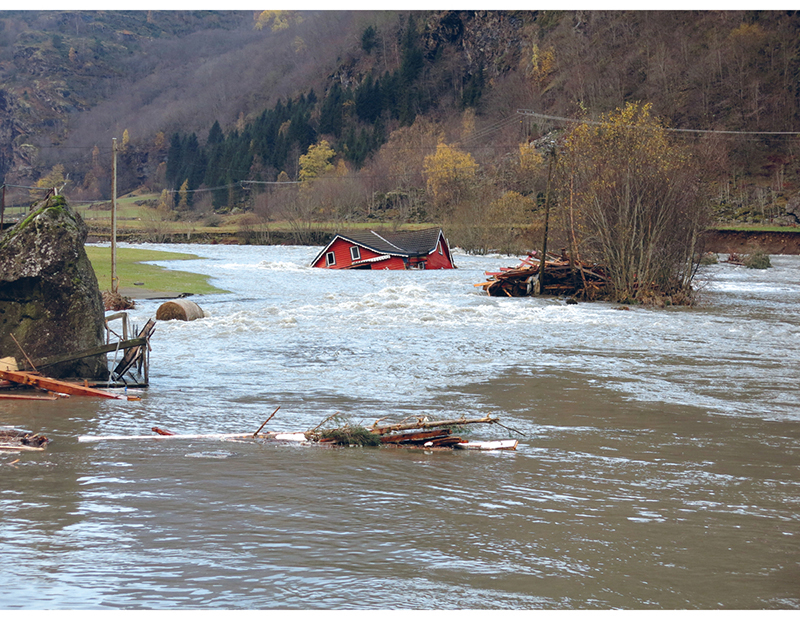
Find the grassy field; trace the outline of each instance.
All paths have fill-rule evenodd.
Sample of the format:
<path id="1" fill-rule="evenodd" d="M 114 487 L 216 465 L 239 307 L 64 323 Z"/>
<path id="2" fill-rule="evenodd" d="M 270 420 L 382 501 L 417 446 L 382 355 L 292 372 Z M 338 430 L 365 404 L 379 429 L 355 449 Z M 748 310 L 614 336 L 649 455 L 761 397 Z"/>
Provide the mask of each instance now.
<path id="1" fill-rule="evenodd" d="M 188 234 L 203 234 L 226 233 L 233 234 L 246 230 L 257 232 L 290 232 L 294 229 L 288 221 L 279 221 L 259 222 L 252 213 L 220 214 L 202 216 L 197 219 L 191 217 L 174 221 L 166 219 L 154 208 L 136 203 L 160 198 L 158 194 L 146 194 L 142 195 L 120 197 L 117 201 L 117 232 L 121 234 L 128 233 L 171 234 L 175 235 Z M 83 204 L 76 202 L 73 207 L 92 230 L 98 233 L 102 231 L 107 234 L 111 228 L 111 214 L 110 203 L 99 204 Z M 348 222 L 347 229 L 378 229 L 392 226 L 391 222 L 373 222 Z M 311 226 L 314 230 L 335 232 L 341 228 L 341 224 L 334 222 L 316 222 Z M 432 223 L 407 223 L 402 226 L 403 231 L 428 228 L 437 225 Z"/>
<path id="2" fill-rule="evenodd" d="M 722 224 L 711 227 L 715 230 L 745 232 L 766 232 L 791 233 L 800 232 L 800 227 L 792 226 L 783 226 L 763 224 Z"/>
<path id="3" fill-rule="evenodd" d="M 117 248 L 117 276 L 119 280 L 118 288 L 140 288 L 152 291 L 199 294 L 206 294 L 227 292 L 208 284 L 208 276 L 179 271 L 167 270 L 159 266 L 143 264 L 143 261 L 170 260 L 190 260 L 199 258 L 191 254 L 127 248 Z M 101 290 L 111 290 L 111 250 L 107 247 L 86 246 L 86 251 L 95 271 Z"/>

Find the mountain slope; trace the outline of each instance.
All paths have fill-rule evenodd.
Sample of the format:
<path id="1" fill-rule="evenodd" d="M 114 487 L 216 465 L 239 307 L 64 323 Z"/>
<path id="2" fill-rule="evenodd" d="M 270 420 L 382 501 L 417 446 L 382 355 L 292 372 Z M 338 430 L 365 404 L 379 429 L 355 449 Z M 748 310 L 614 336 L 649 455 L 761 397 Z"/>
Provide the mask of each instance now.
<path id="1" fill-rule="evenodd" d="M 251 158 L 244 177 L 273 181 L 282 170 L 294 177 L 298 158 L 313 140 L 324 137 L 355 169 L 368 164 L 393 132 L 422 118 L 436 121 L 448 141 L 459 140 L 483 165 L 495 168 L 519 143 L 565 125 L 545 117 L 595 118 L 629 101 L 648 101 L 670 127 L 731 132 L 788 132 L 800 130 L 800 19 L 796 12 L 433 11 L 405 14 L 389 12 L 333 12 L 269 14 L 256 29 L 258 15 L 242 12 L 5 12 L 1 16 L 0 175 L 9 180 L 30 182 L 56 163 L 65 163 L 76 188 L 90 171 L 106 180 L 92 187 L 106 196 L 108 167 L 90 152 L 99 144 L 100 160 L 107 161 L 111 137 L 127 135 L 128 178 L 123 179 L 123 191 L 144 183 L 157 190 L 164 181 L 158 167 L 167 157 L 170 136 L 198 137 L 198 153 L 216 120 L 228 141 L 258 157 L 259 119 L 279 105 L 312 95 L 304 137 L 285 147 L 295 165 L 263 165 Z M 720 198 L 734 212 L 754 208 L 758 201 L 784 206 L 797 191 L 796 136 L 743 133 L 686 134 L 686 141 L 702 136 L 709 173 L 719 178 Z M 541 116 L 517 116 L 517 109 L 533 110 Z M 464 110 L 474 113 L 466 130 Z M 218 180 L 231 165 L 222 163 Z"/>

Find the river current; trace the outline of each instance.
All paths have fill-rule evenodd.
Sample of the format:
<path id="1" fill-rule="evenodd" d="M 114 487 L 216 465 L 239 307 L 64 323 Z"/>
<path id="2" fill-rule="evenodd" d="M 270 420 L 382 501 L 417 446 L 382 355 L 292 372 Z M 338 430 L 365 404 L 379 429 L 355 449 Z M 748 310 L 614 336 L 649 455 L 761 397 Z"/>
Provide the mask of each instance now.
<path id="1" fill-rule="evenodd" d="M 774 256 L 769 270 L 751 270 L 721 262 L 700 271 L 702 304 L 695 308 L 629 308 L 607 303 L 566 304 L 561 298 L 490 298 L 472 284 L 484 281 L 484 271 L 517 264 L 516 257 L 454 255 L 459 269 L 443 271 L 331 271 L 307 267 L 319 247 L 146 245 L 150 248 L 196 253 L 201 260 L 163 262 L 164 267 L 205 273 L 225 293 L 194 298 L 208 316 L 193 322 L 159 322 L 152 340 L 150 387 L 139 391 L 140 402 L 84 398 L 39 402 L 0 401 L 0 424 L 44 433 L 52 442 L 44 453 L 0 454 L 0 609 L 799 609 L 800 596 L 800 257 Z M 280 406 L 265 430 L 306 431 L 336 413 L 356 424 L 421 416 L 437 418 L 498 416 L 504 427 L 479 425 L 465 438 L 520 440 L 517 450 L 496 452 L 347 448 L 206 439 L 79 442 L 82 435 L 143 435 L 156 426 L 180 433 L 254 432 Z M 163 301 L 144 300 L 129 315 L 141 327 Z"/>

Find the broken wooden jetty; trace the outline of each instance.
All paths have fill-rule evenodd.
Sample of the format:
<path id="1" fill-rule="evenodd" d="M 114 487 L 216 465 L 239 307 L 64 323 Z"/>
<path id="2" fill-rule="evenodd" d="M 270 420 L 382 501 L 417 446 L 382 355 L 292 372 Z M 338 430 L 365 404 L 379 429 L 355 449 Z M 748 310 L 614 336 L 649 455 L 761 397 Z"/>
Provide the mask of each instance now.
<path id="1" fill-rule="evenodd" d="M 335 414 L 313 429 L 303 432 L 261 432 L 266 422 L 254 433 L 181 434 L 175 433 L 156 427 L 151 428 L 153 435 L 124 435 L 82 436 L 78 438 L 79 442 L 94 442 L 120 440 L 144 440 L 148 439 L 165 440 L 195 439 L 228 440 L 240 441 L 257 439 L 269 442 L 288 442 L 337 446 L 376 446 L 433 449 L 516 450 L 519 441 L 514 439 L 494 441 L 469 441 L 455 435 L 453 431 L 470 424 L 500 424 L 498 419 L 487 416 L 475 419 L 458 418 L 431 421 L 426 418 L 419 418 L 412 422 L 404 421 L 396 424 L 380 426 L 376 422 L 369 428 L 343 421 L 340 414 Z M 339 423 L 336 427 L 323 428 L 331 419 Z"/>
<path id="2" fill-rule="evenodd" d="M 502 268 L 496 272 L 485 272 L 490 278 L 486 281 L 473 285 L 483 289 L 490 296 L 524 297 L 534 295 L 541 288 L 540 294 L 549 295 L 579 297 L 585 299 L 596 299 L 609 280 L 602 266 L 572 259 L 564 251 L 559 255 L 547 253 L 545 262 L 543 283 L 540 287 L 540 270 L 541 256 L 535 251 L 529 253 L 516 267 Z"/>
<path id="3" fill-rule="evenodd" d="M 123 312 L 106 317 L 107 343 L 87 350 L 33 360 L 23 351 L 25 369 L 18 368 L 15 359 L 11 357 L 0 359 L 0 399 L 12 400 L 52 400 L 72 396 L 89 396 L 128 400 L 140 400 L 140 398 L 106 391 L 98 388 L 146 387 L 149 383 L 149 365 L 150 339 L 155 329 L 155 321 L 150 318 L 135 338 L 128 338 L 128 315 Z M 111 367 L 107 381 L 90 380 L 86 379 L 73 381 L 46 377 L 46 369 L 58 364 L 111 353 L 115 355 L 109 360 Z M 117 334 L 109 325 L 109 321 L 122 320 L 122 335 Z M 115 342 L 110 342 L 112 334 L 120 338 Z M 19 392 L 19 388 L 34 388 L 24 391 Z M 1 389 L 13 387 L 16 391 Z"/>

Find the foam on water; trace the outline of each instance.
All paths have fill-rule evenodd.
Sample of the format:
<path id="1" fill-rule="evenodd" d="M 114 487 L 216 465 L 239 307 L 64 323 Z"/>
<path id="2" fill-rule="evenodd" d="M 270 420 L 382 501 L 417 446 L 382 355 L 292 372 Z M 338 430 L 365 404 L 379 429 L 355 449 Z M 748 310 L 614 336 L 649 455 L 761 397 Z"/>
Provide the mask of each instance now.
<path id="1" fill-rule="evenodd" d="M 797 409 L 800 370 L 791 361 L 800 358 L 800 322 L 795 309 L 800 301 L 800 257 L 773 257 L 773 269 L 758 271 L 721 263 L 702 271 L 704 304 L 700 308 L 626 309 L 607 303 L 569 305 L 557 298 L 489 298 L 474 284 L 485 280 L 484 272 L 515 264 L 514 257 L 458 255 L 459 269 L 444 271 L 327 271 L 307 266 L 320 248 L 296 246 L 156 246 L 152 248 L 200 254 L 201 260 L 156 262 L 169 269 L 189 270 L 211 276 L 211 283 L 232 293 L 196 298 L 208 315 L 203 321 L 159 323 L 153 355 L 153 372 L 158 373 L 168 364 L 176 381 L 251 387 L 260 382 L 282 393 L 332 393 L 374 403 L 377 410 L 389 402 L 406 402 L 494 377 L 513 369 L 534 372 L 557 368 L 582 373 L 641 401 L 699 405 L 714 413 L 800 419 Z M 154 314 L 159 301 L 144 302 L 132 313 L 139 324 Z M 214 356 L 191 356 L 198 341 L 213 343 Z M 191 358 L 191 368 L 181 368 Z"/>

